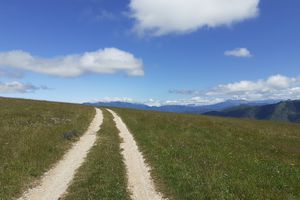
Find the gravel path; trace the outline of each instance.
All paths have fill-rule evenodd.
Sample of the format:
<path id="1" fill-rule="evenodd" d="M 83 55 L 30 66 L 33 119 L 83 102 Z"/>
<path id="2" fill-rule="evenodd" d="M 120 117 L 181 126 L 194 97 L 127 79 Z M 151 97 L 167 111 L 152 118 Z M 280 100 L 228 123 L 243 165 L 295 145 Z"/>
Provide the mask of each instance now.
<path id="1" fill-rule="evenodd" d="M 64 194 L 67 189 L 69 184 L 74 177 L 76 171 L 83 163 L 88 152 L 93 145 L 96 140 L 96 134 L 99 130 L 103 120 L 103 116 L 100 109 L 96 108 L 96 114 L 88 129 L 80 139 L 72 147 L 56 165 L 56 166 L 45 173 L 41 180 L 40 185 L 25 192 L 19 200 L 56 200 L 60 198 Z"/>
<path id="2" fill-rule="evenodd" d="M 149 170 L 150 170 L 150 167 L 146 165 L 143 157 L 141 153 L 138 149 L 137 145 L 133 137 L 120 117 L 116 113 L 111 110 L 107 110 L 113 115 L 116 125 L 120 132 L 120 137 L 123 139 L 123 143 L 121 143 L 122 152 L 127 170 L 128 182 L 128 188 L 131 193 L 131 198 L 134 200 L 159 200 L 163 199 L 160 193 L 156 192 L 154 186 L 153 180 L 151 178 Z"/>

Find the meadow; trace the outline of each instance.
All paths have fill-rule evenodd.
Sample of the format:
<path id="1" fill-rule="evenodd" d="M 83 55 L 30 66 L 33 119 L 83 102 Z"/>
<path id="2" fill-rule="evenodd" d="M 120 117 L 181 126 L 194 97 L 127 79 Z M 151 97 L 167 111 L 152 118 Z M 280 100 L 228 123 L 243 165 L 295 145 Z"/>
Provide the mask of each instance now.
<path id="1" fill-rule="evenodd" d="M 95 114 L 94 108 L 74 104 L 56 103 L 16 99 L 12 99 L 0 98 L 0 189 L 0 199 L 7 200 L 18 196 L 27 188 L 36 183 L 34 182 L 57 161 L 61 159 L 64 153 L 80 135 L 84 133 Z M 66 137 L 66 132 L 74 133 Z"/>
<path id="2" fill-rule="evenodd" d="M 185 200 L 208 199 L 300 199 L 300 125 L 296 124 L 262 121 L 231 119 L 214 117 L 132 110 L 131 109 L 113 109 L 120 115 L 134 136 L 147 161 L 152 167 L 151 175 L 155 180 L 158 190 L 171 199 Z"/>
<path id="3" fill-rule="evenodd" d="M 279 199 L 295 200 L 300 198 L 300 124 L 264 121 L 248 120 L 147 111 L 114 108 L 124 121 L 134 137 L 147 162 L 152 168 L 151 175 L 155 182 L 156 189 L 169 199 L 180 200 L 211 199 Z M 15 99 L 0 98 L 0 199 L 12 199 L 18 196 L 29 187 L 34 186 L 42 175 L 56 163 L 79 137 L 84 133 L 95 114 L 94 108 L 80 105 Z M 66 194 L 61 198 L 67 200 L 86 199 L 130 199 L 127 187 L 127 179 L 124 161 L 121 154 L 119 133 L 112 116 L 107 110 L 103 109 L 104 120 L 98 133 L 96 142 L 88 154 L 86 160 L 78 170 Z"/>

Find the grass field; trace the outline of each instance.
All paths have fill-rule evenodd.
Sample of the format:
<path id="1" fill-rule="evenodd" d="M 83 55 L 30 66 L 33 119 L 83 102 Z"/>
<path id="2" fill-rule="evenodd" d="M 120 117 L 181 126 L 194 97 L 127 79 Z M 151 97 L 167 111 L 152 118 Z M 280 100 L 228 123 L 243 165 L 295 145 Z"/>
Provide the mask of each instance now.
<path id="1" fill-rule="evenodd" d="M 134 136 L 147 161 L 153 168 L 151 173 L 154 178 L 159 190 L 172 199 L 184 200 L 211 199 L 300 199 L 300 125 L 294 124 L 220 118 L 212 117 L 130 110 L 126 109 L 114 109 L 123 119 Z"/>
<path id="2" fill-rule="evenodd" d="M 99 132 L 96 144 L 89 153 L 85 163 L 80 167 L 71 186 L 69 187 L 67 195 L 62 199 L 66 200 L 98 199 L 105 200 L 123 200 L 130 199 L 126 188 L 126 174 L 120 147 L 120 140 L 119 135 L 111 114 L 107 111 L 103 109 L 104 119 L 103 123 Z"/>
<path id="3" fill-rule="evenodd" d="M 155 181 L 158 190 L 170 199 L 186 200 L 205 199 L 279 199 L 295 200 L 300 199 L 300 125 L 296 124 L 223 118 L 132 110 L 128 109 L 114 109 L 122 118 L 134 136 L 138 145 L 152 169 L 151 174 Z M 17 196 L 34 182 L 57 161 L 62 158 L 63 154 L 71 145 L 87 128 L 95 113 L 93 108 L 78 105 L 0 98 L 0 200 L 10 200 Z M 96 144 L 89 153 L 86 161 L 79 169 L 66 195 L 63 199 L 67 200 L 96 199 L 130 199 L 126 186 L 126 174 L 120 147 L 121 140 L 111 114 L 103 109 L 104 121 L 98 134 Z M 64 133 L 73 130 L 79 134 L 71 139 L 64 138 Z"/>
<path id="4" fill-rule="evenodd" d="M 13 99 L 0 98 L 0 187 L 0 199 L 9 200 L 18 195 L 31 184 L 56 162 L 61 158 L 65 151 L 71 146 L 72 142 L 76 140 L 76 137 L 71 140 L 64 138 L 64 133 L 72 130 L 76 131 L 79 137 L 86 130 L 95 113 L 94 108 L 70 104 L 55 103 Z"/>

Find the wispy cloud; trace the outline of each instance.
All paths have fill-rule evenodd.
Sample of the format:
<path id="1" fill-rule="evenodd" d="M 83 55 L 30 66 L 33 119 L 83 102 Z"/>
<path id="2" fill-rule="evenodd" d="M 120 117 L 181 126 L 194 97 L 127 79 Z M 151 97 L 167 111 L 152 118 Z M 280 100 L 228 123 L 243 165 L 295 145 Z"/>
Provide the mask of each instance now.
<path id="1" fill-rule="evenodd" d="M 112 21 L 110 20 L 116 20 L 117 18 L 117 16 L 113 13 L 106 10 L 101 10 L 100 12 L 95 15 L 95 19 L 98 21 L 108 20 Z"/>
<path id="2" fill-rule="evenodd" d="M 84 9 L 80 17 L 80 21 L 87 22 L 97 22 L 112 21 L 117 20 L 121 17 L 115 13 L 112 12 L 104 9 L 99 8 L 99 6 L 92 6 L 94 7 L 89 7 Z"/>
<path id="3" fill-rule="evenodd" d="M 191 95 L 194 95 L 197 91 L 196 90 L 184 89 L 172 89 L 174 90 L 169 90 L 169 93 L 174 94 Z"/>
<path id="4" fill-rule="evenodd" d="M 205 27 L 215 27 L 225 25 L 229 25 L 236 22 L 240 22 L 257 16 L 259 12 L 259 4 L 260 0 L 232 0 L 228 1 L 220 0 L 165 0 L 131 0 L 130 4 L 131 16 L 136 20 L 135 29 L 139 34 L 148 34 L 156 36 L 164 35 L 172 33 L 177 33 L 182 34 L 192 32 Z"/>
<path id="5" fill-rule="evenodd" d="M 246 48 L 235 48 L 237 49 L 229 50 L 224 52 L 224 55 L 228 56 L 239 57 L 251 57 L 252 55 L 250 51 Z"/>
<path id="6" fill-rule="evenodd" d="M 196 96 L 196 97 L 182 99 L 170 100 L 164 102 L 163 104 L 166 105 L 209 105 L 216 104 L 222 102 L 224 102 L 224 99 L 220 98 L 214 98 L 200 97 Z"/>
<path id="7" fill-rule="evenodd" d="M 45 90 L 50 89 L 46 86 L 37 86 L 27 83 L 27 84 L 15 81 L 11 82 L 4 83 L 0 82 L 0 93 L 29 93 L 34 92 L 41 89 Z"/>
<path id="8" fill-rule="evenodd" d="M 89 102 L 93 103 L 100 102 L 123 102 L 132 103 L 137 102 L 133 99 L 128 97 L 106 97 L 102 98 L 96 99 L 91 99 L 83 102 Z"/>
<path id="9" fill-rule="evenodd" d="M 10 67 L 15 68 L 46 74 L 65 77 L 74 77 L 79 76 L 85 73 L 114 74 L 112 73 L 124 72 L 131 76 L 140 76 L 144 75 L 143 66 L 142 60 L 137 58 L 132 54 L 128 52 L 115 48 L 105 48 L 97 51 L 91 52 L 86 52 L 82 54 L 74 54 L 62 56 L 58 56 L 53 58 L 42 58 L 21 50 L 17 50 L 5 52 L 0 52 L 0 67 Z"/>

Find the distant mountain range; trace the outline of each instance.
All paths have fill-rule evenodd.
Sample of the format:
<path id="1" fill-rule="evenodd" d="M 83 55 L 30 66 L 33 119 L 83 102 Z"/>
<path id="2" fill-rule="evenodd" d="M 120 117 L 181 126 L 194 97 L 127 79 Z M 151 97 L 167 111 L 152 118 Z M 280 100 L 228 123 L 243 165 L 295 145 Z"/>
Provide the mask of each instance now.
<path id="1" fill-rule="evenodd" d="M 300 100 L 295 100 L 293 101 L 290 100 L 286 101 L 282 101 L 278 103 L 268 105 L 252 106 L 246 105 L 242 105 L 226 109 L 222 111 L 213 111 L 205 113 L 205 115 L 240 118 L 246 118 L 262 120 L 271 120 L 278 121 L 293 122 L 300 123 Z"/>
<path id="2" fill-rule="evenodd" d="M 86 103 L 83 104 L 87 105 L 95 106 L 110 107 L 127 108 L 143 110 L 149 110 L 156 111 L 169 112 L 184 113 L 201 114 L 206 113 L 212 111 L 222 111 L 222 110 L 237 106 L 253 106 L 266 105 L 279 102 L 279 100 L 274 100 L 256 101 L 234 100 L 229 100 L 224 102 L 211 105 L 173 105 L 153 106 L 149 106 L 144 104 L 134 103 L 122 102 L 118 101 L 112 102 L 106 102 Z"/>

